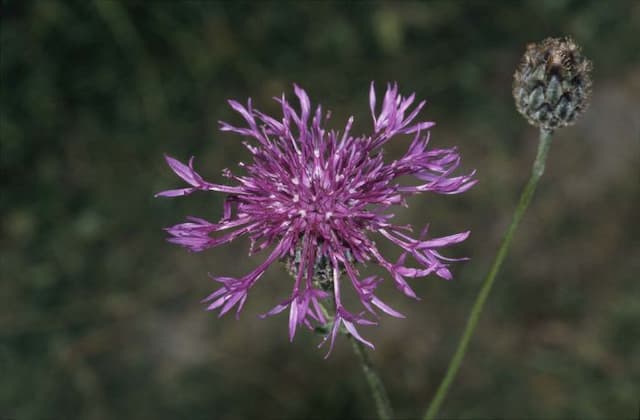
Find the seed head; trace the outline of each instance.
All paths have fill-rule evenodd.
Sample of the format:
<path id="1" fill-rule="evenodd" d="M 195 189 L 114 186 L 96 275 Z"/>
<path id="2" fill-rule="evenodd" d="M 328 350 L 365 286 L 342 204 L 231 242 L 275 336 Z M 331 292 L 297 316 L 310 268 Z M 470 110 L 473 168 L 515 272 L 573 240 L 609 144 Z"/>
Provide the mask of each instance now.
<path id="1" fill-rule="evenodd" d="M 540 43 L 530 43 L 514 75 L 513 94 L 518 111 L 533 125 L 547 130 L 551 130 L 573 124 L 580 115 L 588 106 L 591 90 L 591 77 L 592 63 L 582 55 L 579 46 L 570 38 L 548 38 Z"/>

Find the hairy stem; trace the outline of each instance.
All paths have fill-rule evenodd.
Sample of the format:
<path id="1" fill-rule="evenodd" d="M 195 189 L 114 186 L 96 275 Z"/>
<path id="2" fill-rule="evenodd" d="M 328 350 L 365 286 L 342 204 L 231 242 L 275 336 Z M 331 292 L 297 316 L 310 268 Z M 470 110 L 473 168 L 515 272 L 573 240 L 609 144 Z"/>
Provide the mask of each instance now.
<path id="1" fill-rule="evenodd" d="M 349 338 L 352 343 L 353 348 L 360 361 L 364 374 L 371 391 L 373 399 L 374 399 L 379 419 L 384 420 L 393 418 L 393 412 L 387 392 L 381 379 L 374 366 L 364 345 L 349 334 Z"/>
<path id="2" fill-rule="evenodd" d="M 356 339 L 345 330 L 341 328 L 341 332 L 347 335 L 359 360 L 376 406 L 376 410 L 380 420 L 387 420 L 393 418 L 393 412 L 389 397 L 380 376 L 375 368 L 364 345 Z M 321 303 L 320 308 L 327 319 L 333 318 Z M 325 334 L 330 333 L 331 327 L 322 332 Z M 335 306 L 335 301 L 332 305 Z"/>
<path id="3" fill-rule="evenodd" d="M 466 352 L 470 340 L 476 327 L 486 300 L 490 292 L 497 274 L 508 252 L 514 234 L 528 206 L 535 191 L 538 181 L 544 172 L 546 160 L 553 132 L 541 129 L 537 155 L 533 165 L 531 175 L 521 195 L 517 206 L 513 214 L 511 223 L 502 241 L 497 254 L 474 303 L 461 338 L 443 379 L 424 416 L 424 420 L 431 420 L 435 418 L 451 384 L 454 379 Z"/>

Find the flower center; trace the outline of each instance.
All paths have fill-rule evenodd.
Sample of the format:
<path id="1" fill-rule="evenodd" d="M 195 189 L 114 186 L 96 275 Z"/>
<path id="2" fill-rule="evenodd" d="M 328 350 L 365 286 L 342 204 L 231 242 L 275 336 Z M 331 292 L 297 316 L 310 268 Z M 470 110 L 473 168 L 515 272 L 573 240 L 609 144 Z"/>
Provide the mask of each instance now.
<path id="1" fill-rule="evenodd" d="M 318 255 L 315 260 L 313 270 L 313 275 L 312 282 L 314 286 L 326 291 L 330 291 L 333 287 L 333 268 L 329 259 L 324 255 Z M 283 258 L 283 261 L 288 272 L 293 278 L 297 278 L 298 274 L 298 271 L 302 264 L 302 250 L 301 245 L 297 245 L 295 251 L 295 255 L 289 255 Z"/>
<path id="2" fill-rule="evenodd" d="M 331 291 L 333 288 L 333 267 L 329 258 L 325 255 L 316 255 L 313 269 L 312 282 L 313 286 L 325 291 Z M 301 244 L 296 245 L 296 246 L 294 255 L 287 255 L 281 259 L 290 275 L 295 279 L 298 275 L 298 271 L 302 265 L 302 270 L 306 270 L 302 255 L 303 254 Z M 354 260 L 350 251 L 346 250 L 347 258 L 351 264 Z M 341 276 L 347 273 L 342 266 L 339 272 Z"/>

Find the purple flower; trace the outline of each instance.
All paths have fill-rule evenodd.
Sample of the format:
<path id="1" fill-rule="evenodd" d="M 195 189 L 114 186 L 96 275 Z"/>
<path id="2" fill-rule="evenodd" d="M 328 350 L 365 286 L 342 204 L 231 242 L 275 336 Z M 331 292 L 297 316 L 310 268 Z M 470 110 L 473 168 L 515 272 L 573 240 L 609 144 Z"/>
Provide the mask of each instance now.
<path id="1" fill-rule="evenodd" d="M 409 236 L 412 227 L 391 224 L 390 206 L 406 204 L 406 196 L 429 191 L 444 194 L 456 194 L 466 191 L 476 183 L 472 175 L 451 176 L 461 161 L 455 148 L 426 150 L 433 122 L 414 121 L 426 102 L 421 102 L 411 110 L 415 95 L 401 97 L 396 84 L 387 87 L 380 112 L 376 112 L 376 95 L 372 82 L 369 97 L 373 126 L 373 135 L 351 135 L 353 117 L 349 118 L 342 132 L 324 129 L 322 109 L 319 105 L 312 114 L 310 101 L 305 91 L 294 84 L 294 90 L 300 104 L 299 112 L 284 97 L 276 98 L 282 108 L 283 117 L 277 120 L 253 108 L 250 98 L 246 107 L 231 99 L 230 106 L 242 116 L 246 125 L 240 128 L 221 121 L 221 130 L 234 132 L 250 139 L 242 143 L 252 156 L 252 163 L 239 163 L 245 174 L 236 175 L 225 169 L 223 175 L 236 182 L 234 186 L 215 184 L 204 180 L 193 168 L 193 157 L 187 165 L 167 156 L 166 160 L 173 171 L 187 183 L 188 187 L 161 192 L 156 195 L 171 197 L 187 195 L 199 190 L 227 193 L 222 216 L 218 224 L 190 216 L 188 221 L 166 229 L 170 236 L 169 241 L 197 252 L 223 244 L 245 235 L 251 239 L 251 253 L 271 248 L 268 257 L 253 271 L 242 277 L 211 277 L 221 286 L 204 300 L 210 310 L 219 310 L 220 317 L 235 307 L 239 315 L 251 288 L 275 261 L 284 261 L 294 279 L 291 295 L 264 315 L 272 316 L 289 308 L 289 336 L 292 341 L 299 324 L 312 328 L 329 322 L 322 306 L 323 301 L 329 303 L 335 314 L 327 338 L 331 338 L 330 352 L 338 331 L 342 326 L 357 339 L 373 348 L 357 331 L 356 326 L 377 324 L 364 316 L 367 311 L 377 318 L 377 310 L 395 317 L 404 317 L 375 295 L 375 289 L 382 279 L 374 276 L 361 279 L 358 268 L 362 263 L 376 264 L 388 271 L 397 288 L 408 296 L 417 298 L 406 279 L 434 274 L 445 279 L 452 279 L 448 262 L 455 261 L 441 255 L 439 249 L 463 241 L 470 235 L 468 231 L 440 238 L 426 239 L 426 227 L 418 238 Z M 413 139 L 406 153 L 400 158 L 391 162 L 384 161 L 381 147 L 396 135 L 411 134 Z M 370 234 L 378 234 L 402 248 L 403 253 L 395 263 L 384 258 Z M 366 311 L 355 313 L 346 310 L 341 297 L 346 282 L 351 284 Z M 419 180 L 416 186 L 400 186 L 397 178 L 410 174 Z M 416 262 L 416 267 L 408 267 L 404 261 L 410 254 Z"/>

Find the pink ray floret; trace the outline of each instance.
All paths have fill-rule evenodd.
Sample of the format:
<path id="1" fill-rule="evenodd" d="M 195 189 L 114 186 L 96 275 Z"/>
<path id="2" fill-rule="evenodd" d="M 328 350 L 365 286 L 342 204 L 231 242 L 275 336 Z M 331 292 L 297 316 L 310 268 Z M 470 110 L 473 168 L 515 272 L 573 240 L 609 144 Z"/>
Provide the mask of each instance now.
<path id="1" fill-rule="evenodd" d="M 239 134 L 246 139 L 243 143 L 252 158 L 250 163 L 239 163 L 242 173 L 237 175 L 225 168 L 223 175 L 236 185 L 215 184 L 205 180 L 194 170 L 193 157 L 186 164 L 166 155 L 167 164 L 189 186 L 160 192 L 156 196 L 172 197 L 188 195 L 197 191 L 212 191 L 226 194 L 222 219 L 216 223 L 194 217 L 166 229 L 170 236 L 168 240 L 196 252 L 224 244 L 244 236 L 251 239 L 251 253 L 271 249 L 266 258 L 256 269 L 242 277 L 211 276 L 221 286 L 204 300 L 209 310 L 219 310 L 220 317 L 235 308 L 237 315 L 241 311 L 251 288 L 275 261 L 293 261 L 294 269 L 292 294 L 261 317 L 274 315 L 289 309 L 289 336 L 292 341 L 299 325 L 312 328 L 330 323 L 325 340 L 330 339 L 332 349 L 338 331 L 342 328 L 367 346 L 374 346 L 361 336 L 357 326 L 377 324 L 364 316 L 368 313 L 376 319 L 379 311 L 394 317 L 404 317 L 375 295 L 376 286 L 384 279 L 374 276 L 361 278 L 358 268 L 364 263 L 377 264 L 386 270 L 397 288 L 409 297 L 417 298 L 407 280 L 432 274 L 451 280 L 450 262 L 461 260 L 442 257 L 440 249 L 463 241 L 469 236 L 469 230 L 439 238 L 427 238 L 426 227 L 418 237 L 411 237 L 412 227 L 392 224 L 390 208 L 396 205 L 406 206 L 406 197 L 420 193 L 457 194 L 466 191 L 476 183 L 474 172 L 464 175 L 452 175 L 462 161 L 456 149 L 427 149 L 432 122 L 416 120 L 426 102 L 414 106 L 415 95 L 402 97 L 396 84 L 388 85 L 379 112 L 373 82 L 368 96 L 374 126 L 372 134 L 355 136 L 351 132 L 353 117 L 349 118 L 342 132 L 322 128 L 327 119 L 319 105 L 312 113 L 311 103 L 305 91 L 294 84 L 294 92 L 300 105 L 296 110 L 283 95 L 276 99 L 282 109 L 282 117 L 274 118 L 254 109 L 250 99 L 245 106 L 230 99 L 229 104 L 244 120 L 242 127 L 221 122 L 221 130 Z M 382 146 L 401 135 L 412 136 L 407 152 L 398 159 L 388 162 L 383 159 Z M 395 263 L 384 258 L 373 239 L 376 234 L 402 248 L 402 255 Z M 346 284 L 354 289 L 365 310 L 359 313 L 350 312 L 344 307 L 341 290 Z M 321 287 L 316 279 L 320 260 L 326 262 L 330 287 Z M 397 178 L 409 175 L 419 181 L 414 185 L 400 185 Z M 334 320 L 327 319 L 322 303 L 329 304 Z M 407 266 L 407 256 L 414 258 L 415 266 Z"/>

